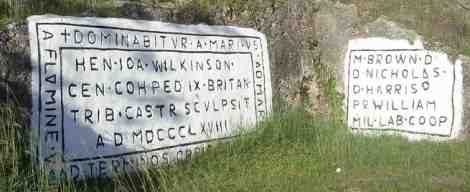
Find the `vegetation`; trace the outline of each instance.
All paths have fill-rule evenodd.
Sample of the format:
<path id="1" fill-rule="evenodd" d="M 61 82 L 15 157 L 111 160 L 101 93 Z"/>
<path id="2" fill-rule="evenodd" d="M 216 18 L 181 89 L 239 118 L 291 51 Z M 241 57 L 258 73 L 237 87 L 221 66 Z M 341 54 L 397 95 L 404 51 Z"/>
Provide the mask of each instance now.
<path id="1" fill-rule="evenodd" d="M 114 11 L 110 5 L 114 0 L 47 0 L 42 1 L 28 0 L 0 0 L 0 7 L 2 11 L 0 14 L 0 18 L 5 22 L 19 21 L 23 21 L 27 17 L 31 15 L 40 14 L 47 14 L 45 13 L 64 15 L 79 15 L 85 12 L 89 11 L 93 11 L 102 16 L 119 16 L 112 13 Z"/>
<path id="2" fill-rule="evenodd" d="M 469 57 L 470 57 L 470 48 L 466 48 L 463 50 L 463 54 Z"/>
<path id="3" fill-rule="evenodd" d="M 395 1 L 383 0 L 366 1 L 362 0 L 335 0 L 348 4 L 355 4 L 364 23 L 372 21 L 381 16 L 386 16 L 395 21 L 411 29 L 415 29 L 419 34 L 424 36 L 429 41 L 437 41 L 442 43 L 452 49 L 453 54 L 460 54 L 465 53 L 465 49 L 470 46 L 470 21 L 469 10 L 460 2 L 463 0 L 393 0 Z M 0 0 L 0 30 L 4 28 L 8 23 L 22 21 L 28 16 L 38 14 L 44 14 L 49 13 L 53 14 L 79 16 L 85 13 L 90 13 L 96 16 L 107 17 L 120 17 L 122 13 L 118 9 L 115 5 L 116 0 L 43 0 L 39 1 L 33 0 Z M 259 4 L 268 4 L 273 10 L 287 5 L 288 0 L 264 0 L 260 1 L 240 0 L 130 0 L 127 2 L 142 3 L 149 7 L 160 7 L 164 4 L 172 4 L 175 10 L 180 10 L 184 15 L 187 12 L 196 12 L 191 21 L 195 22 L 200 21 L 210 23 L 214 23 L 213 18 L 209 15 L 211 7 L 223 7 L 220 10 L 227 19 L 244 15 L 249 15 L 248 19 L 255 21 L 262 11 L 257 9 Z M 312 2 L 309 4 L 316 4 Z"/>
<path id="4" fill-rule="evenodd" d="M 282 114 L 275 114 L 268 120 L 260 124 L 256 131 L 228 142 L 219 144 L 205 153 L 190 161 L 179 162 L 172 165 L 140 171 L 136 174 L 128 174 L 109 180 L 94 180 L 78 183 L 64 183 L 54 186 L 48 186 L 46 180 L 36 172 L 24 170 L 27 166 L 20 155 L 24 149 L 18 148 L 18 139 L 8 131 L 17 124 L 14 120 L 2 125 L 0 135 L 2 155 L 0 185 L 6 191 L 28 191 L 36 189 L 40 191 L 102 191 L 301 191 L 468 191 L 470 187 L 470 153 L 470 142 L 454 143 L 437 143 L 421 142 L 411 143 L 398 137 L 388 136 L 370 137 L 355 135 L 334 123 L 317 119 L 299 110 L 293 110 Z M 2 123 L 11 118 L 11 113 L 2 106 Z"/>
<path id="5" fill-rule="evenodd" d="M 178 191 L 470 191 L 470 141 L 455 143 L 410 142 L 399 137 L 389 136 L 369 137 L 351 134 L 342 124 L 341 104 L 342 98 L 336 92 L 336 82 L 326 64 L 322 65 L 318 64 L 315 69 L 317 73 L 328 77 L 310 77 L 320 82 L 323 91 L 328 103 L 330 118 L 325 120 L 311 115 L 300 109 L 285 111 L 277 110 L 271 118 L 259 124 L 255 131 L 225 143 L 220 144 L 194 159 L 158 168 L 143 169 L 134 174 L 125 174 L 112 179 L 94 180 L 72 183 L 65 181 L 57 185 L 50 185 L 45 177 L 32 163 L 29 139 L 28 112 L 23 111 L 24 103 L 0 101 L 0 191 Z M 470 18 L 464 10 L 456 9 L 456 0 L 443 1 L 439 0 L 336 0 L 345 3 L 354 3 L 364 23 L 370 22 L 383 15 L 411 29 L 415 29 L 429 41 L 443 43 L 443 47 L 451 47 L 450 53 L 470 55 Z M 105 17 L 120 17 L 123 13 L 114 4 L 116 0 L 0 0 L 0 30 L 4 30 L 8 23 L 23 22 L 27 16 L 37 14 L 81 15 L 85 13 Z M 273 9 L 289 6 L 289 0 L 271 0 L 259 1 L 237 0 L 130 0 L 131 3 L 143 3 L 151 7 L 156 7 L 170 4 L 169 8 L 184 13 L 192 13 L 194 18 L 188 19 L 190 23 L 201 22 L 214 23 L 214 17 L 209 14 L 214 7 L 219 7 L 225 20 L 247 19 L 256 22 L 259 16 L 258 3 L 266 3 Z M 312 101 L 305 101 L 304 107 L 308 108 Z M 176 17 L 176 21 L 185 17 Z"/>
<path id="6" fill-rule="evenodd" d="M 358 8 L 358 12 L 362 17 L 364 23 L 372 21 L 381 16 L 385 16 L 394 21 L 410 29 L 414 29 L 429 42 L 439 42 L 446 46 L 452 49 L 446 51 L 454 55 L 463 53 L 465 48 L 470 47 L 470 10 L 464 8 L 462 2 L 465 0 L 392 0 L 376 0 L 372 1 L 356 0 L 339 0 L 344 3 L 354 3 Z M 433 45 L 428 45 L 429 48 L 434 48 Z"/>

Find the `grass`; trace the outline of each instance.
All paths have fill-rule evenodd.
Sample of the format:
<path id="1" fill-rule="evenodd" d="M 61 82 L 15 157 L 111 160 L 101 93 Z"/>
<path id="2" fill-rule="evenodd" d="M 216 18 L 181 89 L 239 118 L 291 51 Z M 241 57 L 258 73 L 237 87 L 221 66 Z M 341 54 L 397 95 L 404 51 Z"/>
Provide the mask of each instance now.
<path id="1" fill-rule="evenodd" d="M 6 191 L 11 189 L 15 184 L 18 179 L 20 172 L 21 164 L 21 151 L 23 151 L 22 145 L 18 145 L 18 140 L 20 140 L 16 138 L 20 135 L 17 131 L 22 128 L 18 123 L 18 119 L 16 119 L 18 111 L 15 110 L 15 108 L 9 105 L 1 105 L 0 108 L 0 121 L 1 119 L 0 128 L 0 191 L 2 188 Z"/>
<path id="2" fill-rule="evenodd" d="M 323 122 L 308 116 L 301 112 L 291 112 L 279 116 L 263 124 L 258 131 L 254 134 L 226 145 L 221 146 L 214 151 L 204 155 L 197 160 L 171 169 L 167 174 L 172 176 L 166 178 L 169 182 L 168 191 L 465 191 L 470 190 L 470 169 L 470 163 L 468 159 L 470 148 L 470 143 L 430 143 L 426 142 L 412 143 L 397 137 L 386 136 L 373 138 L 352 135 L 344 129 L 339 128 L 328 122 Z M 340 172 L 335 171 L 340 168 Z"/>
<path id="3" fill-rule="evenodd" d="M 465 48 L 463 52 L 464 55 L 470 57 L 470 48 Z"/>
<path id="4" fill-rule="evenodd" d="M 91 180 L 78 183 L 63 183 L 54 186 L 48 185 L 46 178 L 31 165 L 27 129 L 21 118 L 21 112 L 17 106 L 12 104 L 0 104 L 0 191 L 172 191 L 470 191 L 470 140 L 454 143 L 409 142 L 399 137 L 390 136 L 368 137 L 353 135 L 338 123 L 339 114 L 330 121 L 313 117 L 300 110 L 274 114 L 272 118 L 260 124 L 256 131 L 227 143 L 222 143 L 194 159 L 155 169 L 143 169 L 135 174 L 125 174 L 109 180 Z M 380 0 L 369 1 L 357 0 L 340 0 L 346 3 L 355 3 L 364 22 L 370 22 L 383 14 L 411 29 L 415 29 L 428 39 L 441 41 L 461 53 L 470 55 L 470 24 L 465 12 L 455 11 L 449 7 L 451 1 L 429 0 L 396 0 L 392 1 Z M 23 21 L 27 15 L 50 13 L 65 15 L 78 15 L 85 11 L 93 11 L 99 16 L 110 16 L 119 17 L 119 11 L 106 4 L 113 0 L 54 0 L 40 1 L 24 0 L 25 4 L 14 4 L 14 0 L 0 0 L 0 9 L 5 11 L 0 13 L 0 28 L 11 21 Z M 328 79 L 323 86 L 334 115 L 339 113 L 341 99 L 336 95 L 336 81 Z M 225 1 L 229 8 L 227 12 L 244 13 L 253 3 L 246 5 L 244 0 Z M 203 14 L 215 1 L 193 1 L 195 7 Z M 456 27 L 456 33 L 445 33 L 440 30 Z M 284 5 L 284 0 L 268 1 Z M 203 19 L 210 15 L 202 15 Z"/>
<path id="5" fill-rule="evenodd" d="M 18 22 L 22 23 L 25 22 L 25 18 L 31 15 L 48 14 L 53 14 L 73 16 L 79 16 L 86 12 L 90 12 L 94 13 L 99 17 L 118 17 L 120 13 L 115 7 L 110 5 L 116 0 L 43 0 L 39 1 L 35 0 L 0 0 L 0 10 L 2 10 L 0 13 L 0 30 L 4 28 L 6 24 L 13 22 Z"/>
<path id="6" fill-rule="evenodd" d="M 1 141 L 9 143 L 6 148 L 2 147 L 1 175 L 0 182 L 7 183 L 5 191 L 19 191 L 35 189 L 42 191 L 104 191 L 262 191 L 466 191 L 470 190 L 470 142 L 453 143 L 409 142 L 401 138 L 392 136 L 366 137 L 352 134 L 333 123 L 317 119 L 300 110 L 296 110 L 280 114 L 276 114 L 270 119 L 260 124 L 256 131 L 226 143 L 221 143 L 191 161 L 178 162 L 172 165 L 158 168 L 144 169 L 135 174 L 126 174 L 110 180 L 88 181 L 74 184 L 64 183 L 58 186 L 47 186 L 47 182 L 36 172 L 20 171 L 26 167 L 21 167 L 15 155 L 23 152 L 11 144 L 19 141 L 12 141 L 11 137 L 4 134 L 9 131 L 2 127 Z M 10 149 L 9 156 L 4 156 L 6 149 Z"/>

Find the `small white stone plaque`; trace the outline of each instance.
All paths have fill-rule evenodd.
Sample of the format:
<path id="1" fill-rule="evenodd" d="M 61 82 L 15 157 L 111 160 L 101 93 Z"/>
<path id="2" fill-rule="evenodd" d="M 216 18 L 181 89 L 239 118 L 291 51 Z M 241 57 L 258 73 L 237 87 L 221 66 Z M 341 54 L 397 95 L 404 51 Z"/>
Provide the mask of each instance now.
<path id="1" fill-rule="evenodd" d="M 456 137 L 461 128 L 462 104 L 462 90 L 461 85 L 462 77 L 460 63 L 452 64 L 446 54 L 425 50 L 419 41 L 412 45 L 403 40 L 391 40 L 376 38 L 354 40 L 350 42 L 349 48 L 345 64 L 345 71 L 347 95 L 346 99 L 347 123 L 350 128 L 356 131 L 367 131 L 392 132 L 406 135 L 413 139 L 431 137 L 444 139 Z"/>
<path id="2" fill-rule="evenodd" d="M 166 23 L 110 18 L 85 18 L 50 16 L 33 16 L 28 19 L 29 23 L 32 65 L 32 83 L 33 117 L 31 123 L 34 132 L 38 162 L 45 167 L 50 178 L 62 178 L 66 176 L 76 179 L 111 176 L 118 172 L 132 171 L 138 166 L 156 165 L 189 158 L 203 151 L 212 142 L 231 138 L 241 132 L 240 127 L 251 127 L 271 111 L 272 99 L 269 60 L 265 36 L 255 30 L 235 27 L 194 25 L 179 25 Z"/>

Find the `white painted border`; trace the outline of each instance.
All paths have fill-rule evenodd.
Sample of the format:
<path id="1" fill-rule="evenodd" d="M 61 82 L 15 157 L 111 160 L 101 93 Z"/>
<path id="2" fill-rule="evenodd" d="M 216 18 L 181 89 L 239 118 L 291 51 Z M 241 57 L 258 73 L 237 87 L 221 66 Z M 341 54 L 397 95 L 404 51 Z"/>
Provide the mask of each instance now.
<path id="1" fill-rule="evenodd" d="M 181 33 L 187 35 L 192 35 L 205 34 L 209 36 L 250 36 L 259 39 L 261 43 L 262 57 L 264 64 L 264 79 L 265 87 L 267 115 L 271 114 L 272 108 L 272 90 L 271 83 L 270 64 L 267 41 L 265 35 L 253 29 L 230 26 L 211 26 L 199 24 L 200 25 L 185 25 L 166 23 L 155 21 L 136 20 L 117 18 L 74 17 L 51 15 L 41 15 L 39 16 L 32 16 L 28 18 L 29 36 L 31 50 L 38 50 L 39 45 L 37 39 L 38 38 L 36 26 L 37 23 L 71 23 L 79 25 L 91 25 L 133 29 L 138 30 L 147 30 L 151 29 L 165 33 Z M 32 97 L 32 115 L 30 125 L 32 129 L 31 146 L 31 151 L 34 151 L 32 165 L 44 166 L 45 162 L 43 161 L 41 143 L 36 142 L 42 138 L 38 138 L 38 128 L 37 124 L 40 118 L 38 113 L 40 104 L 39 97 Z M 32 95 L 40 95 L 38 84 L 42 81 L 39 78 L 39 69 L 38 65 L 39 61 L 38 54 L 31 54 L 32 68 L 31 73 L 32 78 L 31 83 L 31 91 Z"/>
<path id="2" fill-rule="evenodd" d="M 397 135 L 405 137 L 412 141 L 426 140 L 437 141 L 446 141 L 456 139 L 460 137 L 463 130 L 463 77 L 462 62 L 459 60 L 452 62 L 448 59 L 450 63 L 454 63 L 455 73 L 455 80 L 453 97 L 454 103 L 454 123 L 450 137 L 443 137 L 418 134 L 413 134 L 404 132 L 392 131 L 382 131 L 360 130 L 353 130 L 348 127 L 346 115 L 344 121 L 349 130 L 355 134 L 360 134 L 368 136 L 389 135 Z M 411 45 L 411 42 L 407 40 L 395 40 L 383 38 L 361 38 L 357 39 L 349 40 L 348 48 L 344 60 L 343 70 L 344 88 L 344 92 L 345 96 L 343 102 L 343 111 L 347 112 L 348 97 L 349 91 L 348 89 L 349 85 L 349 63 L 350 55 L 352 50 L 382 50 L 405 49 L 413 49 L 426 51 L 420 38 L 417 38 Z"/>

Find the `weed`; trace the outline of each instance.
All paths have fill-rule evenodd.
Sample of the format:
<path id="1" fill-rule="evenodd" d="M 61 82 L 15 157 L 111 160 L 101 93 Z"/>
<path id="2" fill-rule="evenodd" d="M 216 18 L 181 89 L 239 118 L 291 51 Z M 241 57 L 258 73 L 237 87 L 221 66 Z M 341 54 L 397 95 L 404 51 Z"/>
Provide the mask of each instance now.
<path id="1" fill-rule="evenodd" d="M 470 48 L 464 48 L 463 50 L 463 54 L 470 57 Z"/>

